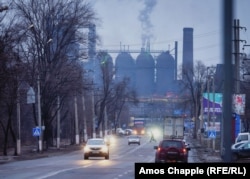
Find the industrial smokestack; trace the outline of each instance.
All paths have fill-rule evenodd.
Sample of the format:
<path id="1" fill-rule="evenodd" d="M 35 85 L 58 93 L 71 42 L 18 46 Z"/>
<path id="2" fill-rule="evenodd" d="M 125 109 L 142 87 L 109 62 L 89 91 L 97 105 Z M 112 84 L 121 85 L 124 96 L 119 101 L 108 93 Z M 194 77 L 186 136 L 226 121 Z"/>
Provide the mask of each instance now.
<path id="1" fill-rule="evenodd" d="M 184 70 L 188 70 L 192 75 L 193 69 L 193 28 L 183 28 L 183 67 L 182 65 L 183 69 Z"/>
<path id="2" fill-rule="evenodd" d="M 150 52 L 150 39 L 148 39 L 147 42 L 146 48 L 146 52 Z"/>
<path id="3" fill-rule="evenodd" d="M 92 61 L 94 58 L 96 54 L 96 28 L 95 24 L 90 24 L 89 26 L 88 41 L 88 56 L 90 61 Z"/>

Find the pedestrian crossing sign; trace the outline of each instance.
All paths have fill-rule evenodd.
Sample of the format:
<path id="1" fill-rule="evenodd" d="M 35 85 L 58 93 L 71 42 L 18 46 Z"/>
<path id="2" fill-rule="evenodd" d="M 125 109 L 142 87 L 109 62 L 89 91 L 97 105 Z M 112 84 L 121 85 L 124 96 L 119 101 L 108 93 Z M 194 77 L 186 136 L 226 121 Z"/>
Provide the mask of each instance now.
<path id="1" fill-rule="evenodd" d="M 208 137 L 211 138 L 216 138 L 216 131 L 212 130 L 210 131 L 208 131 Z"/>
<path id="2" fill-rule="evenodd" d="M 35 127 L 37 128 L 33 128 L 33 136 L 40 136 L 40 132 L 41 134 L 40 130 L 41 131 L 39 127 Z"/>

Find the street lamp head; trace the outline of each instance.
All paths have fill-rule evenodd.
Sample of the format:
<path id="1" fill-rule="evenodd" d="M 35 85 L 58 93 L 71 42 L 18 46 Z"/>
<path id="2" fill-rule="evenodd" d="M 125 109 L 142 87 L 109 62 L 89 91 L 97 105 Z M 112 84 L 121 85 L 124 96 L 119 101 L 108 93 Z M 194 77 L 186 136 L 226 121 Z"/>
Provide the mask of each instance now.
<path id="1" fill-rule="evenodd" d="M 52 42 L 52 41 L 51 37 L 47 42 L 47 44 Z"/>
<path id="2" fill-rule="evenodd" d="M 4 7 L 0 7 L 0 12 L 2 12 L 8 10 L 8 6 L 2 6 Z"/>
<path id="3" fill-rule="evenodd" d="M 27 28 L 30 29 L 34 27 L 34 25 L 32 24 Z"/>

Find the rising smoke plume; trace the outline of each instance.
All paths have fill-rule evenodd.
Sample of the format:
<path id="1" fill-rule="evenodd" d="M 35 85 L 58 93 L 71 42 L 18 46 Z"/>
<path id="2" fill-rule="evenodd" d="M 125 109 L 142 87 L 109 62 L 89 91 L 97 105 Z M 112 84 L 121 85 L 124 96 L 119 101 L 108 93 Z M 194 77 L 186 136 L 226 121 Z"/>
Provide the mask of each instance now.
<path id="1" fill-rule="evenodd" d="M 143 0 L 144 4 L 144 9 L 141 10 L 139 15 L 138 18 L 140 20 L 142 29 L 142 37 L 141 35 L 142 41 L 142 48 L 145 48 L 146 42 L 150 42 L 150 40 L 153 36 L 153 34 L 152 30 L 153 26 L 150 20 L 150 16 L 157 2 L 157 0 Z"/>

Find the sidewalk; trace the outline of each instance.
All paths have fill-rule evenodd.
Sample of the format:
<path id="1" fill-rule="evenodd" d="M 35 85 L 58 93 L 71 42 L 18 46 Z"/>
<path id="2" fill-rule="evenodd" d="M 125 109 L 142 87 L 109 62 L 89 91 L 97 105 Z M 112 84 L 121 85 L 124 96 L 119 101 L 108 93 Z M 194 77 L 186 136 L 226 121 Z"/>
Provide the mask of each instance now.
<path id="1" fill-rule="evenodd" d="M 198 157 L 200 162 L 203 163 L 219 163 L 223 162 L 220 155 L 220 151 L 213 151 L 213 149 L 205 146 L 200 143 L 199 139 L 195 139 L 191 136 L 187 136 L 186 139 L 188 143 L 190 143 L 192 149 L 190 150 L 197 150 Z"/>
<path id="2" fill-rule="evenodd" d="M 52 147 L 47 150 L 45 150 L 41 152 L 37 152 L 34 146 L 22 146 L 21 153 L 22 154 L 18 156 L 14 156 L 13 153 L 14 153 L 12 149 L 12 151 L 8 151 L 8 156 L 2 156 L 4 155 L 0 154 L 0 164 L 3 164 L 8 162 L 24 160 L 31 160 L 33 159 L 44 158 L 59 155 L 65 154 L 73 151 L 77 151 L 82 149 L 82 145 L 65 145 L 67 146 L 63 146 L 59 149 L 55 148 L 57 147 Z"/>

